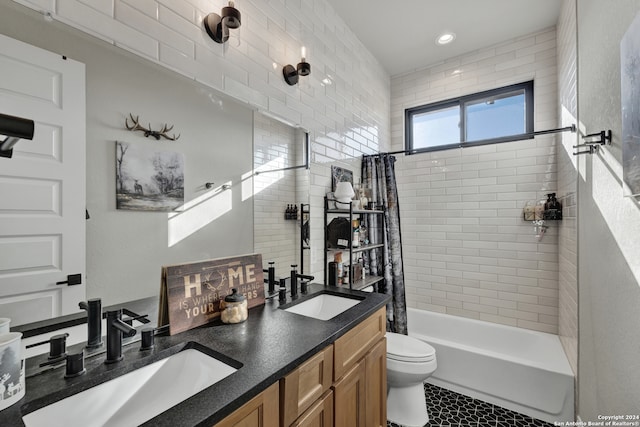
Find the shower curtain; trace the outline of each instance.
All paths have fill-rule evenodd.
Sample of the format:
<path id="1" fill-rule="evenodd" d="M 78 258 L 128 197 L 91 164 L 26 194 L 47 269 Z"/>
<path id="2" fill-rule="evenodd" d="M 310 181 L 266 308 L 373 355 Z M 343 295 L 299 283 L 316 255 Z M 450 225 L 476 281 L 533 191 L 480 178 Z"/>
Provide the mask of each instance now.
<path id="1" fill-rule="evenodd" d="M 368 220 L 366 224 L 368 236 L 371 243 L 384 243 L 383 247 L 372 251 L 370 256 L 365 263 L 370 274 L 384 276 L 384 280 L 378 283 L 378 292 L 388 294 L 393 298 L 387 305 L 387 331 L 403 334 L 407 335 L 407 321 L 400 224 L 400 217 L 395 172 L 395 157 L 385 154 L 371 156 L 363 156 L 362 167 L 362 181 L 364 186 L 372 189 L 372 201 L 375 209 L 380 209 L 384 210 L 383 220 L 377 215 L 367 215 Z M 382 242 L 378 242 L 379 236 L 382 236 Z"/>

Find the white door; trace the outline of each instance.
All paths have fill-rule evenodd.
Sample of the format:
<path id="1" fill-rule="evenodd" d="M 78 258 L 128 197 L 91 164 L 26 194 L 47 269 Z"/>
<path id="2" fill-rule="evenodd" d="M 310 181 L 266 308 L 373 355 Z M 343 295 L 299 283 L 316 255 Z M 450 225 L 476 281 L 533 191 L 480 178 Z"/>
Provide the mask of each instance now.
<path id="1" fill-rule="evenodd" d="M 34 140 L 21 140 L 14 146 L 12 158 L 0 157 L 0 317 L 11 317 L 13 326 L 78 311 L 78 302 L 85 299 L 85 68 L 83 64 L 4 36 L 0 34 L 0 113 L 35 120 Z M 71 286 L 55 283 L 67 281 L 67 275 L 81 274 L 82 284 Z"/>

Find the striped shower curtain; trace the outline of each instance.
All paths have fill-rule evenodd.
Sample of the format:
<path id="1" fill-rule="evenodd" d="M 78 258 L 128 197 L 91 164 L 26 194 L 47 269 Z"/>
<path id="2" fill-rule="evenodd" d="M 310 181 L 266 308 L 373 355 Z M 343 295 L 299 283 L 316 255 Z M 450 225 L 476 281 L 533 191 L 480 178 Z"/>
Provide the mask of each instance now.
<path id="1" fill-rule="evenodd" d="M 400 217 L 395 172 L 395 157 L 387 154 L 382 154 L 371 156 L 364 156 L 362 163 L 362 184 L 372 189 L 372 201 L 376 209 L 381 209 L 385 212 L 381 219 L 379 215 L 367 215 L 368 219 L 367 227 L 370 243 L 384 243 L 383 247 L 371 252 L 368 262 L 367 268 L 370 274 L 384 276 L 384 281 L 379 282 L 377 291 L 392 296 L 391 300 L 387 305 L 387 331 L 407 334 L 407 318 L 401 240 Z M 377 241 L 381 236 L 382 242 Z"/>

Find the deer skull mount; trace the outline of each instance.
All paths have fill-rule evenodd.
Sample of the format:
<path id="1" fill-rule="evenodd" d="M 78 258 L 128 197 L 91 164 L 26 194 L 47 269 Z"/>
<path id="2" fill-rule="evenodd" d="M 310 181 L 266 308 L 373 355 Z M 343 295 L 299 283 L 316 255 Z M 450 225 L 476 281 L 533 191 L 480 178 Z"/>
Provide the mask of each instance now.
<path id="1" fill-rule="evenodd" d="M 150 124 L 148 128 L 143 127 L 139 123 L 139 116 L 134 117 L 130 112 L 130 117 L 133 124 L 129 126 L 129 118 L 125 118 L 125 125 L 128 130 L 133 131 L 139 131 L 143 132 L 145 137 L 153 137 L 157 140 L 160 140 L 161 137 L 171 141 L 175 141 L 179 139 L 180 134 L 170 136 L 166 133 L 172 130 L 174 126 L 169 126 L 166 124 L 164 124 L 161 130 L 157 131 L 152 130 Z"/>

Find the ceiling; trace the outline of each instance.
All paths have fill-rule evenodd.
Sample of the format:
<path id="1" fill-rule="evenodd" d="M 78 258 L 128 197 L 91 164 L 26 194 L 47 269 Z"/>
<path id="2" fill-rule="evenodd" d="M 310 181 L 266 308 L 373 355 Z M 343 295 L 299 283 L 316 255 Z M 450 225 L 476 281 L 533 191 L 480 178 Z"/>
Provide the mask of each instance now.
<path id="1" fill-rule="evenodd" d="M 447 59 L 510 39 L 554 26 L 558 18 L 561 4 L 559 0 L 388 0 L 327 0 L 361 41 L 378 60 L 391 76 L 434 64 Z M 451 44 L 444 46 L 436 45 L 436 38 L 445 31 L 456 33 L 456 38 Z"/>

